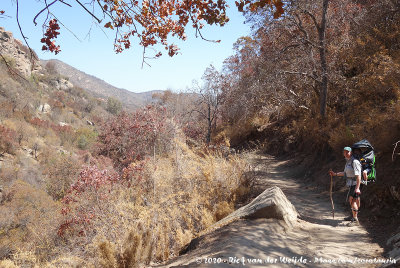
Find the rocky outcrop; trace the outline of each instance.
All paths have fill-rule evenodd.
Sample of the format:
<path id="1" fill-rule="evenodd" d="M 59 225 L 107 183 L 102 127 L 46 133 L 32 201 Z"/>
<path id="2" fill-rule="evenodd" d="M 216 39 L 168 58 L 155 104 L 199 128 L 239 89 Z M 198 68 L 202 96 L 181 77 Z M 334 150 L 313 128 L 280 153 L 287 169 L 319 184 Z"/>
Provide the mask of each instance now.
<path id="1" fill-rule="evenodd" d="M 388 256 L 386 257 L 396 260 L 396 263 L 399 264 L 400 262 L 400 232 L 390 238 L 387 242 L 387 246 L 391 247 L 392 249 L 388 254 Z M 389 264 L 382 267 L 392 267 L 392 265 Z M 395 267 L 397 267 L 398 266 L 393 266 Z"/>
<path id="2" fill-rule="evenodd" d="M 6 60 L 9 63 L 10 67 L 14 68 L 21 73 L 22 76 L 29 77 L 33 73 L 39 72 L 42 68 L 37 57 L 35 53 L 32 59 L 29 49 L 20 41 L 14 38 L 12 33 L 4 30 L 6 29 L 0 27 L 0 53 Z"/>
<path id="3" fill-rule="evenodd" d="M 61 79 L 51 81 L 52 86 L 59 90 L 67 91 L 75 86 L 69 81 L 63 78 L 59 78 Z"/>
<path id="4" fill-rule="evenodd" d="M 400 189 L 398 186 L 397 188 L 394 186 L 392 186 L 389 188 L 390 192 L 390 193 L 393 199 L 397 201 L 400 201 Z"/>
<path id="5" fill-rule="evenodd" d="M 215 229 L 237 220 L 242 219 L 274 218 L 272 219 L 282 220 L 289 226 L 293 226 L 297 220 L 298 214 L 295 208 L 287 198 L 280 188 L 275 186 L 267 189 L 253 200 L 252 202 L 247 205 L 240 208 L 221 220 L 211 227 L 211 229 Z"/>
<path id="6" fill-rule="evenodd" d="M 43 113 L 47 113 L 51 112 L 51 106 L 49 104 L 45 103 L 46 104 L 40 105 L 39 106 L 37 109 L 39 112 Z"/>
<path id="7" fill-rule="evenodd" d="M 59 122 L 59 126 L 63 127 L 68 126 L 69 126 L 69 124 L 65 122 Z"/>

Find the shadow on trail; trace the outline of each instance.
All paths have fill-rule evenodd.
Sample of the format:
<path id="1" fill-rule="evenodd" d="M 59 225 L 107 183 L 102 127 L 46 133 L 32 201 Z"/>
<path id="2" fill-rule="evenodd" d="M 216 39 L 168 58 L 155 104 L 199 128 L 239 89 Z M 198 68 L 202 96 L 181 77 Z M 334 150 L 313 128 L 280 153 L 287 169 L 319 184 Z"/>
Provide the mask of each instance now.
<path id="1" fill-rule="evenodd" d="M 318 218 L 301 215 L 300 215 L 299 219 L 312 223 L 322 225 L 326 225 L 330 226 L 335 227 L 339 226 L 343 221 L 339 219 L 318 219 Z"/>

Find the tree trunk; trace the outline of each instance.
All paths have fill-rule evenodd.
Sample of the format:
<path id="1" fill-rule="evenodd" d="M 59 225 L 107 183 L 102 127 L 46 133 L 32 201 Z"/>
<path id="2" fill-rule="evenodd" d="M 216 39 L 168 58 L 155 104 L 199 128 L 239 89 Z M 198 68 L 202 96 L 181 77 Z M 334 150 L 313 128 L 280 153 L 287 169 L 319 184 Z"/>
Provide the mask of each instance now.
<path id="1" fill-rule="evenodd" d="M 208 128 L 207 132 L 206 141 L 207 145 L 210 144 L 211 140 L 211 132 L 212 126 L 211 109 L 211 104 L 208 104 L 208 119 L 207 117 L 208 123 Z"/>
<path id="2" fill-rule="evenodd" d="M 321 22 L 320 26 L 318 30 L 319 38 L 319 51 L 321 63 L 321 73 L 322 77 L 320 93 L 320 114 L 324 119 L 326 115 L 327 100 L 328 88 L 328 81 L 326 53 L 326 16 L 329 3 L 329 0 L 323 0 L 323 6 Z"/>

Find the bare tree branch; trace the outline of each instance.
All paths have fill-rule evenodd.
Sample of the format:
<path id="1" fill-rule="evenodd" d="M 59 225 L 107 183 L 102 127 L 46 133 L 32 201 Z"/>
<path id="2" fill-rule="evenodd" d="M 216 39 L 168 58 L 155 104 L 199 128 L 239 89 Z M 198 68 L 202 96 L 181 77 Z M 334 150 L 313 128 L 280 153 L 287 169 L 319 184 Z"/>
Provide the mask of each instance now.
<path id="1" fill-rule="evenodd" d="M 190 11 L 189 13 L 190 17 L 192 22 L 193 22 L 194 25 L 196 30 L 196 34 L 195 35 L 197 39 L 198 35 L 202 38 L 201 39 L 209 42 L 218 43 L 221 41 L 219 40 L 211 40 L 204 38 L 198 25 L 198 22 L 194 20 L 193 16 Z M 189 5 L 188 1 L 186 1 L 187 5 Z"/>
<path id="2" fill-rule="evenodd" d="M 37 24 L 36 20 L 42 12 L 43 13 L 46 9 L 47 10 L 49 14 L 50 12 L 48 8 L 52 5 L 58 1 L 59 0 L 55 0 L 49 4 L 46 3 L 46 4 L 45 8 L 44 8 L 36 14 L 36 15 L 33 20 L 34 25 L 36 26 Z"/>
<path id="3" fill-rule="evenodd" d="M 18 26 L 22 37 L 30 52 L 30 58 L 32 67 L 31 67 L 33 70 L 34 62 L 34 53 L 30 46 L 29 45 L 27 41 L 27 39 L 22 30 L 22 28 L 20 24 L 19 17 L 19 0 L 16 0 L 17 7 L 16 16 Z"/>
<path id="4" fill-rule="evenodd" d="M 205 114 L 201 111 L 194 109 L 193 110 L 193 111 L 198 113 L 202 115 L 203 117 L 207 118 L 207 115 Z"/>
<path id="5" fill-rule="evenodd" d="M 79 0 L 75 0 L 81 7 L 95 19 L 96 19 L 98 23 L 101 23 L 101 20 L 97 18 L 94 14 L 85 7 Z"/>
<path id="6" fill-rule="evenodd" d="M 291 74 L 302 75 L 310 78 L 314 80 L 319 83 L 322 83 L 322 81 L 318 79 L 314 76 L 308 73 L 303 72 L 291 71 L 282 71 L 283 74 Z"/>
<path id="7" fill-rule="evenodd" d="M 148 65 L 150 67 L 152 66 L 144 60 L 146 59 L 145 55 L 146 51 L 146 47 L 143 47 L 142 62 L 142 64 L 141 68 L 143 69 L 144 64 Z"/>
<path id="8" fill-rule="evenodd" d="M 309 16 L 312 20 L 314 24 L 318 31 L 320 31 L 321 26 L 319 24 L 317 21 L 317 20 L 314 15 L 307 10 L 303 10 L 303 13 Z"/>
<path id="9" fill-rule="evenodd" d="M 288 49 L 292 48 L 296 48 L 301 46 L 301 44 L 291 44 L 293 45 L 289 45 L 280 50 L 279 54 L 280 53 L 281 54 L 285 53 Z"/>
<path id="10" fill-rule="evenodd" d="M 311 46 L 319 48 L 319 45 L 315 43 L 310 40 L 308 32 L 304 29 L 302 21 L 299 15 L 295 13 L 294 16 L 296 19 L 297 17 L 297 21 L 295 20 L 293 20 L 294 22 L 297 26 L 300 31 L 304 34 L 305 38 L 303 38 L 306 44 L 310 44 Z"/>
<path id="11" fill-rule="evenodd" d="M 80 42 L 81 42 L 81 41 L 77 35 L 65 25 L 63 24 L 61 20 L 56 17 L 53 13 L 49 13 L 57 20 L 57 22 L 60 24 L 69 32 Z"/>

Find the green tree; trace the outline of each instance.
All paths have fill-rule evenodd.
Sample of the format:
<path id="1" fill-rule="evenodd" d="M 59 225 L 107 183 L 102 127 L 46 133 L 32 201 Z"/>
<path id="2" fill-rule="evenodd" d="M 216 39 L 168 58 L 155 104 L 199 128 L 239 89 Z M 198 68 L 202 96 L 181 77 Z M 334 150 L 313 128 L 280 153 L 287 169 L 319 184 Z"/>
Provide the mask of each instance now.
<path id="1" fill-rule="evenodd" d="M 115 115 L 119 114 L 119 113 L 122 109 L 122 105 L 120 101 L 115 98 L 111 97 L 110 96 L 107 100 L 107 105 L 106 110 L 112 114 Z"/>

